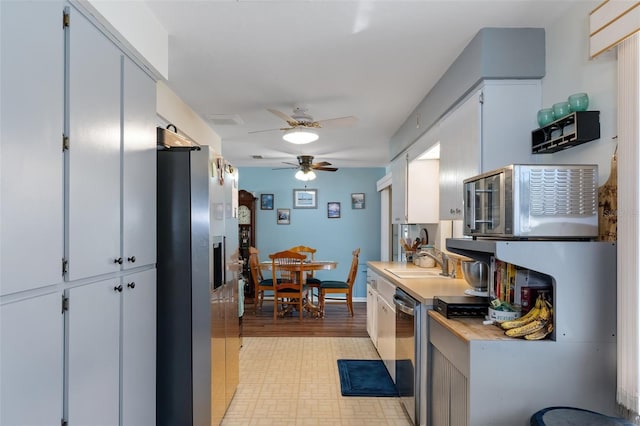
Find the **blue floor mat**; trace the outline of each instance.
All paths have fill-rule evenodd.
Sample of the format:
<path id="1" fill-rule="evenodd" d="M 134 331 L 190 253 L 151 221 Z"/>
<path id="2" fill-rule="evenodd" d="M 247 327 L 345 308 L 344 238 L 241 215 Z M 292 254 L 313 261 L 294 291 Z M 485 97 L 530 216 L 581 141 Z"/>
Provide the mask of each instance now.
<path id="1" fill-rule="evenodd" d="M 394 384 L 384 364 L 381 360 L 352 360 L 340 359 L 337 360 L 340 379 L 341 393 L 344 396 L 390 397 L 397 397 L 398 393 Z"/>

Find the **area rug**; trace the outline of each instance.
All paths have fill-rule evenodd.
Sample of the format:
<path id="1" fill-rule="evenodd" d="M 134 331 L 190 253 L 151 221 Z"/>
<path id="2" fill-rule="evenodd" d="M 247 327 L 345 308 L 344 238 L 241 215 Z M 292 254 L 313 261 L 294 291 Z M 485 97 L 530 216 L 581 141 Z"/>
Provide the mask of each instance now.
<path id="1" fill-rule="evenodd" d="M 337 359 L 341 389 L 342 396 L 388 397 L 393 397 L 398 396 L 395 386 L 382 360 L 355 360 Z"/>

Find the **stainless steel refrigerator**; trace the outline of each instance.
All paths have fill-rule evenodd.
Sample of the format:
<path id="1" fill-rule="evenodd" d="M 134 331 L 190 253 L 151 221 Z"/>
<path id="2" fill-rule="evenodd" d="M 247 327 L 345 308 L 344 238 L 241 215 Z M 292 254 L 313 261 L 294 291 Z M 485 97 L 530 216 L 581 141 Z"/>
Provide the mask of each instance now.
<path id="1" fill-rule="evenodd" d="M 237 231 L 233 233 L 234 220 L 233 188 L 224 188 L 234 182 L 225 183 L 215 175 L 216 169 L 207 146 L 179 146 L 167 147 L 159 144 L 157 199 L 158 206 L 157 227 L 158 250 L 157 259 L 157 425 L 204 425 L 219 424 L 238 383 L 239 330 L 237 297 L 238 283 L 237 267 L 233 262 L 233 253 L 237 251 Z"/>

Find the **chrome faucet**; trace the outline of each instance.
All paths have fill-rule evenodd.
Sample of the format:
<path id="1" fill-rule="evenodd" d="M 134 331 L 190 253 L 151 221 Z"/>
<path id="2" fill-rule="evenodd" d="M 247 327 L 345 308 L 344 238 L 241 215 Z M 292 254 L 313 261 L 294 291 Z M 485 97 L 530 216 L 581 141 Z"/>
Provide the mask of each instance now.
<path id="1" fill-rule="evenodd" d="M 435 251 L 441 255 L 439 259 L 437 255 L 430 252 L 424 252 L 420 253 L 431 258 L 441 267 L 442 271 L 440 275 L 445 276 L 449 276 L 449 259 L 447 255 L 441 251 L 437 250 Z"/>

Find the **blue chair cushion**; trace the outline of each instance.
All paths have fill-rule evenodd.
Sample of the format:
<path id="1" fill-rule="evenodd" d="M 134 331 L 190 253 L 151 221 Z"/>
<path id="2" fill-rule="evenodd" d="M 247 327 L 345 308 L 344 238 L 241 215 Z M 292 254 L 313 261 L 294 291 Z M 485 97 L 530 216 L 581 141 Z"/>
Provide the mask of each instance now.
<path id="1" fill-rule="evenodd" d="M 313 277 L 309 277 L 306 279 L 306 283 L 308 284 L 312 284 L 317 285 L 321 284 L 322 281 L 320 279 Z"/>
<path id="2" fill-rule="evenodd" d="M 348 289 L 348 285 L 346 282 L 340 281 L 322 281 L 320 287 L 323 288 L 329 288 L 344 289 Z"/>
<path id="3" fill-rule="evenodd" d="M 261 281 L 260 280 L 259 286 L 265 286 L 272 287 L 273 285 L 273 279 L 269 278 L 271 279 L 265 279 Z M 279 279 L 278 278 L 278 283 L 289 282 L 290 282 L 289 280 Z"/>
<path id="4" fill-rule="evenodd" d="M 265 279 L 261 281 L 260 280 L 259 286 L 265 286 L 272 287 L 273 285 L 273 279 Z"/>
<path id="5" fill-rule="evenodd" d="M 278 293 L 299 293 L 299 290 L 295 289 L 287 288 L 279 290 L 278 289 Z M 303 292 L 307 290 L 307 287 L 305 286 L 303 286 Z"/>
<path id="6" fill-rule="evenodd" d="M 559 407 L 549 407 L 541 410 L 533 414 L 530 419 L 530 426 L 570 426 L 574 425 L 587 426 L 633 426 L 635 425 L 624 419 L 608 416 L 595 412 L 578 408 L 557 406 Z"/>

